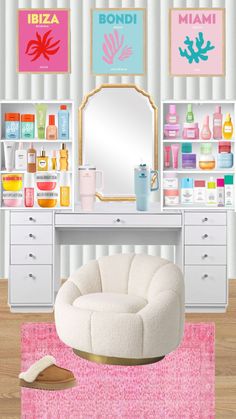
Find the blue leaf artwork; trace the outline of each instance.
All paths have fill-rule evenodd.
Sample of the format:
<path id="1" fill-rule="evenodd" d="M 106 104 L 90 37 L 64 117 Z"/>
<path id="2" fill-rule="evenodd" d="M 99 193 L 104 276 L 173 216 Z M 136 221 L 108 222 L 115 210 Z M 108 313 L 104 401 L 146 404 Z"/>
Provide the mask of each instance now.
<path id="1" fill-rule="evenodd" d="M 195 38 L 195 42 L 196 50 L 194 47 L 194 41 L 189 38 L 191 37 L 187 36 L 186 37 L 184 43 L 188 47 L 184 49 L 180 48 L 179 46 L 179 50 L 181 57 L 185 57 L 188 61 L 190 65 L 194 62 L 199 64 L 200 60 L 204 61 L 207 61 L 209 57 L 207 53 L 215 48 L 216 47 L 211 44 L 211 41 L 207 40 L 205 47 L 204 46 L 205 40 L 202 32 L 198 32 L 198 37 Z"/>

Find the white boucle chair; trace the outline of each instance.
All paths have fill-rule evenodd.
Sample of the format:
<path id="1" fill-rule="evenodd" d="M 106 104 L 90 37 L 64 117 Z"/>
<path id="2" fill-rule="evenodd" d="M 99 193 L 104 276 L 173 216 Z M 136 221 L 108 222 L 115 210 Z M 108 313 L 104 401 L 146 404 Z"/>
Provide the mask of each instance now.
<path id="1" fill-rule="evenodd" d="M 183 335 L 184 321 L 184 282 L 182 273 L 176 265 L 164 259 L 144 254 L 118 254 L 91 261 L 71 275 L 58 292 L 55 305 L 55 320 L 58 336 L 64 343 L 73 348 L 74 352 L 81 357 L 98 362 L 123 365 L 140 365 L 159 361 L 167 354 L 177 348 L 181 341 Z"/>

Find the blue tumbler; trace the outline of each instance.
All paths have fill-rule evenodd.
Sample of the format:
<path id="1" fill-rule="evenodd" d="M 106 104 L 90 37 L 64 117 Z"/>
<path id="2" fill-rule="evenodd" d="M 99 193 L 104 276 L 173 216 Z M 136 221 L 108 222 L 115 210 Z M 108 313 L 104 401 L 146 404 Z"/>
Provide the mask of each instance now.
<path id="1" fill-rule="evenodd" d="M 158 174 L 157 170 L 152 170 L 145 164 L 140 164 L 139 166 L 135 167 L 134 171 L 135 183 L 136 206 L 137 211 L 148 211 L 150 202 L 150 195 L 152 191 L 157 191 L 159 187 L 158 182 Z M 155 187 L 152 185 L 156 185 Z"/>

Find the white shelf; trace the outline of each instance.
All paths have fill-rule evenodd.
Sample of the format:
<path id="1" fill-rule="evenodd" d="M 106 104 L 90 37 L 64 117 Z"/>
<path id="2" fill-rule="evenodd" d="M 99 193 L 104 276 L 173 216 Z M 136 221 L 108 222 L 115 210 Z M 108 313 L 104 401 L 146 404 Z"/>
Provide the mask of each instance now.
<path id="1" fill-rule="evenodd" d="M 205 174 L 234 174 L 235 172 L 235 170 L 234 169 L 230 169 L 212 170 L 205 170 L 197 169 L 193 170 L 183 169 L 182 170 L 176 169 L 177 170 L 173 169 L 169 170 L 163 170 L 163 174 L 168 173 L 187 174 L 200 174 L 204 175 Z"/>
<path id="2" fill-rule="evenodd" d="M 53 174 L 54 173 L 58 174 L 63 173 L 73 174 L 72 173 L 72 171 L 60 171 L 48 170 L 46 171 L 38 171 L 31 174 L 35 174 L 38 173 L 42 174 L 46 172 L 48 173 L 49 172 Z M 1 170 L 0 173 L 3 174 L 7 173 L 11 174 L 18 173 L 23 174 L 30 173 L 24 170 L 12 170 L 14 171 Z"/>
<path id="3" fill-rule="evenodd" d="M 208 140 L 194 140 L 188 139 L 190 140 L 184 139 L 165 139 L 167 138 L 163 139 L 163 143 L 187 143 L 198 144 L 205 143 L 218 144 L 219 142 L 230 143 L 235 143 L 235 140 L 228 140 L 224 139 L 218 140 L 214 139 Z"/>
<path id="4" fill-rule="evenodd" d="M 7 207 L 3 206 L 2 205 L 1 210 L 5 210 L 7 211 L 11 210 L 18 211 L 22 210 L 39 211 L 58 211 L 63 211 L 63 213 L 67 211 L 72 211 L 73 208 L 71 206 L 69 207 L 62 207 L 44 208 L 39 206 L 29 207 L 20 206 L 22 207 Z"/>
<path id="5" fill-rule="evenodd" d="M 219 207 L 214 205 L 210 206 L 206 205 L 202 206 L 195 206 L 195 204 L 185 204 L 187 205 L 171 206 L 165 206 L 164 204 L 163 209 L 166 210 L 172 211 L 181 210 L 212 210 L 212 208 L 215 212 L 215 210 L 220 211 L 233 210 L 233 207 Z"/>
<path id="6" fill-rule="evenodd" d="M 51 140 L 43 139 L 39 139 L 35 138 L 37 139 L 1 139 L 0 142 L 2 142 L 2 143 L 10 141 L 18 143 L 21 142 L 26 144 L 35 143 L 53 144 L 58 143 L 72 143 L 73 140 L 72 139 L 66 140 L 67 139 L 61 140 L 62 139 Z"/>

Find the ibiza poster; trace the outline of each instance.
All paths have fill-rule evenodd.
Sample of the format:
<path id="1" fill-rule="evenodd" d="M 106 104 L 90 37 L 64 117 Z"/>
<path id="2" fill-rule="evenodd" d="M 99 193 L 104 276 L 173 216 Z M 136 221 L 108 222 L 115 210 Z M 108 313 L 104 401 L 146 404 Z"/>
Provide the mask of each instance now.
<path id="1" fill-rule="evenodd" d="M 146 16 L 145 9 L 140 9 L 93 9 L 91 16 L 91 61 L 92 73 L 98 75 L 144 75 L 146 63 L 146 33 Z"/>
<path id="2" fill-rule="evenodd" d="M 69 9 L 18 9 L 18 48 L 17 53 L 18 57 L 18 72 L 33 73 L 70 73 L 70 13 Z"/>
<path id="3" fill-rule="evenodd" d="M 207 9 L 189 9 L 170 9 L 170 20 L 169 25 L 170 31 L 169 35 L 170 43 L 169 53 L 170 73 L 171 76 L 225 76 L 225 9 L 219 9 L 215 8 Z"/>

